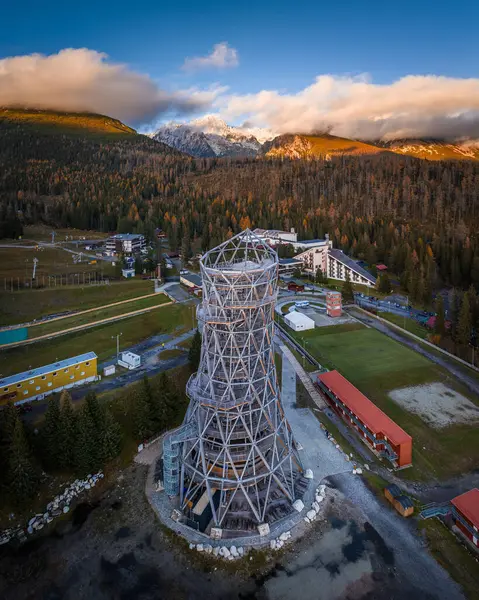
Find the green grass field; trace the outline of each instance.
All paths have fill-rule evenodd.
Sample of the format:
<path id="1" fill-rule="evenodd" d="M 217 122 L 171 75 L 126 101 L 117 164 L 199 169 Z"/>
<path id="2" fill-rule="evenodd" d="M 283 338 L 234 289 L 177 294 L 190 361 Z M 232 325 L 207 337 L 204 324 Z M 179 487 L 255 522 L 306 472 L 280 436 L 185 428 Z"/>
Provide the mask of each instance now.
<path id="1" fill-rule="evenodd" d="M 390 313 L 380 313 L 379 316 L 384 319 L 390 322 L 423 339 L 427 339 L 430 332 L 423 326 L 416 321 L 412 319 L 406 318 L 396 314 Z"/>
<path id="2" fill-rule="evenodd" d="M 425 535 L 429 549 L 432 554 L 435 558 L 450 574 L 462 587 L 468 600 L 479 600 L 479 572 L 478 559 L 474 556 L 472 551 L 468 550 L 459 540 L 439 519 L 431 519 L 419 521 L 418 524 L 419 528 Z"/>
<path id="3" fill-rule="evenodd" d="M 90 264 L 93 259 L 83 257 L 82 263 L 73 263 L 73 254 L 60 248 L 43 247 L 21 248 L 14 245 L 7 248 L 0 248 L 0 289 L 7 289 L 22 287 L 25 281 L 30 281 L 33 270 L 33 258 L 38 260 L 36 271 L 36 281 L 40 286 L 48 287 L 49 283 L 48 278 L 55 276 L 59 279 L 57 286 L 59 288 L 60 275 L 66 276 L 79 275 L 79 281 L 83 281 L 83 273 L 85 273 L 85 281 L 88 282 L 88 274 L 92 277 L 95 272 L 102 273 L 106 276 L 114 276 L 115 269 L 110 262 L 97 260 L 96 264 Z M 54 285 L 52 280 L 51 285 Z"/>
<path id="4" fill-rule="evenodd" d="M 63 330 L 88 324 L 105 319 L 115 317 L 119 317 L 127 313 L 152 307 L 161 305 L 171 301 L 165 294 L 156 294 L 156 295 L 136 300 L 134 299 L 122 304 L 105 308 L 100 308 L 97 310 L 52 321 L 48 321 L 43 324 L 36 325 L 28 328 L 28 337 L 31 339 L 58 332 Z"/>
<path id="5" fill-rule="evenodd" d="M 334 327 L 320 328 L 294 335 L 299 342 L 305 341 L 307 349 L 325 366 L 339 371 L 413 437 L 413 468 L 401 471 L 399 476 L 411 479 L 447 478 L 477 467 L 479 459 L 479 437 L 476 426 L 455 425 L 442 430 L 432 429 L 418 416 L 403 409 L 388 396 L 388 392 L 398 388 L 436 381 L 441 381 L 478 403 L 458 381 L 448 376 L 446 372 L 424 357 L 375 330 L 360 326 L 352 330 L 346 330 L 344 324 Z"/>
<path id="6" fill-rule="evenodd" d="M 69 286 L 36 290 L 25 290 L 13 293 L 9 292 L 0 294 L 0 324 L 7 325 L 28 322 L 49 315 L 72 310 L 85 310 L 119 301 L 131 299 L 154 292 L 153 283 L 147 280 L 126 280 L 107 285 Z"/>
<path id="7" fill-rule="evenodd" d="M 94 351 L 98 356 L 100 362 L 116 354 L 116 340 L 111 338 L 122 332 L 120 340 L 120 349 L 125 348 L 142 341 L 156 334 L 166 333 L 179 335 L 193 327 L 191 306 L 183 304 L 173 304 L 141 315 L 124 319 L 120 321 L 67 335 L 0 352 L 0 376 L 10 375 L 90 351 Z"/>

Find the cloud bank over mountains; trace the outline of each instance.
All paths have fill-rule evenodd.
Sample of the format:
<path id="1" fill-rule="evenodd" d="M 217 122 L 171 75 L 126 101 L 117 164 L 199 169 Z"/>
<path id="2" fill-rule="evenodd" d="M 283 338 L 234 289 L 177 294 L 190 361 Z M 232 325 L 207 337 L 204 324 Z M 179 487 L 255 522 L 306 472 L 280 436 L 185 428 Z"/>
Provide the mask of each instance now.
<path id="1" fill-rule="evenodd" d="M 479 79 L 460 79 L 437 76 L 406 76 L 390 84 L 375 84 L 366 77 L 340 77 L 332 75 L 320 75 L 313 84 L 295 94 L 281 93 L 275 90 L 263 90 L 256 94 L 221 96 L 214 103 L 225 120 L 244 120 L 253 125 L 268 127 L 280 133 L 300 133 L 327 132 L 340 136 L 373 140 L 378 139 L 388 140 L 417 137 L 446 138 L 479 137 Z"/>
<path id="2" fill-rule="evenodd" d="M 388 140 L 410 138 L 429 138 L 444 139 L 479 138 L 479 78 L 462 79 L 431 75 L 409 75 L 387 84 L 375 84 L 368 76 L 344 77 L 333 75 L 319 75 L 312 84 L 294 94 L 276 90 L 265 90 L 251 94 L 235 94 L 217 83 L 206 89 L 195 87 L 173 91 L 165 89 L 149 76 L 135 71 L 125 65 L 111 62 L 105 54 L 87 48 L 62 50 L 49 56 L 37 54 L 0 59 L 0 105 L 79 112 L 84 111 L 106 114 L 137 126 L 175 117 L 185 119 L 194 114 L 215 113 L 230 123 L 243 123 L 250 127 L 268 128 L 277 133 L 329 133 L 340 136 L 371 140 Z M 182 68 L 192 76 L 198 69 L 235 67 L 238 63 L 238 52 L 225 42 L 216 44 L 208 56 L 187 58 Z"/>
<path id="3" fill-rule="evenodd" d="M 133 124 L 148 122 L 162 114 L 187 115 L 206 110 L 211 104 L 216 94 L 210 91 L 189 90 L 174 92 L 169 92 L 163 89 L 149 76 L 135 72 L 124 65 L 110 62 L 105 54 L 81 47 L 81 49 L 65 49 L 55 54 L 47 56 L 36 54 L 0 59 L 0 107 L 22 107 L 79 112 L 94 112 L 108 115 Z"/>

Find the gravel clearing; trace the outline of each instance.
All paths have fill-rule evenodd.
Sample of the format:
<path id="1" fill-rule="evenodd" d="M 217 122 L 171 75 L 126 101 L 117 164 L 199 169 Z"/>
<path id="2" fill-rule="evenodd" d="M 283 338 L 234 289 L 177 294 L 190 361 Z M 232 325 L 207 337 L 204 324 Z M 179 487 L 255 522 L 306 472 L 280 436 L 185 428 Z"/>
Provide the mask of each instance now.
<path id="1" fill-rule="evenodd" d="M 439 382 L 397 389 L 390 392 L 389 396 L 398 404 L 410 412 L 418 415 L 429 425 L 437 429 L 441 429 L 456 424 L 470 424 L 479 420 L 479 408 L 461 394 Z"/>

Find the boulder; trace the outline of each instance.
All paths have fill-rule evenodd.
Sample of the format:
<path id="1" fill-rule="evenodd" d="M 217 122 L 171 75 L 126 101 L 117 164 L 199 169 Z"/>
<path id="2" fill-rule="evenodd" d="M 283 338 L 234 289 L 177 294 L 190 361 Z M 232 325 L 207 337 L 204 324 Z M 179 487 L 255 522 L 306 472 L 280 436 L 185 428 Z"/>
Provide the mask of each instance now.
<path id="1" fill-rule="evenodd" d="M 69 506 L 67 505 L 66 504 L 63 508 L 63 513 L 65 514 L 69 512 Z"/>
<path id="2" fill-rule="evenodd" d="M 36 516 L 34 517 L 33 517 L 29 520 L 28 525 L 32 527 L 35 522 L 37 518 Z"/>
<path id="3" fill-rule="evenodd" d="M 194 549 L 195 548 L 195 544 L 191 543 L 190 542 L 189 547 L 190 549 Z"/>
<path id="4" fill-rule="evenodd" d="M 361 468 L 357 468 L 356 470 L 356 474 L 357 474 L 361 475 L 363 471 L 362 470 Z"/>
<path id="5" fill-rule="evenodd" d="M 91 487 L 89 483 L 85 484 L 85 489 L 89 490 Z"/>
<path id="6" fill-rule="evenodd" d="M 295 500 L 293 504 L 293 508 L 298 512 L 301 512 L 304 508 L 304 504 L 302 500 L 298 499 L 296 500 Z"/>
<path id="7" fill-rule="evenodd" d="M 220 548 L 217 546 L 213 548 L 213 554 L 214 556 L 218 556 L 220 552 Z"/>
<path id="8" fill-rule="evenodd" d="M 276 548 L 276 540 L 274 539 L 270 541 L 270 549 L 275 550 Z"/>
<path id="9" fill-rule="evenodd" d="M 244 548 L 242 547 L 238 547 L 238 553 L 240 557 L 244 556 Z"/>
<path id="10" fill-rule="evenodd" d="M 263 523 L 259 525 L 258 526 L 257 528 L 260 536 L 264 536 L 269 535 L 270 531 L 270 528 L 268 523 Z"/>
<path id="11" fill-rule="evenodd" d="M 310 523 L 310 520 L 308 516 L 306 516 L 305 518 L 304 516 L 304 520 L 306 523 Z"/>
<path id="12" fill-rule="evenodd" d="M 28 534 L 31 535 L 33 534 L 33 527 L 29 525 L 27 529 Z"/>
<path id="13" fill-rule="evenodd" d="M 213 550 L 213 547 L 210 545 L 208 544 L 204 546 L 204 551 L 209 554 L 211 554 Z"/>
<path id="14" fill-rule="evenodd" d="M 197 544 L 196 546 L 196 550 L 199 552 L 203 552 L 204 549 L 203 544 Z"/>
<path id="15" fill-rule="evenodd" d="M 237 549 L 235 545 L 232 545 L 230 548 L 231 555 L 236 558 L 239 556 L 238 553 Z"/>
<path id="16" fill-rule="evenodd" d="M 291 536 L 290 532 L 289 531 L 287 532 L 283 532 L 279 537 L 280 540 L 283 541 L 283 542 L 288 540 Z"/>
<path id="17" fill-rule="evenodd" d="M 321 496 L 317 496 L 316 501 L 318 504 L 318 505 L 324 500 L 324 496 L 323 496 L 319 495 Z"/>
<path id="18" fill-rule="evenodd" d="M 227 547 L 223 546 L 221 549 L 222 556 L 225 558 L 227 558 L 231 555 L 230 551 Z"/>
<path id="19" fill-rule="evenodd" d="M 313 520 L 315 518 L 316 514 L 314 510 L 311 510 L 307 512 L 307 517 L 311 520 Z"/>
<path id="20" fill-rule="evenodd" d="M 306 469 L 305 474 L 304 472 L 304 477 L 308 479 L 313 479 L 313 471 L 310 469 Z"/>
<path id="21" fill-rule="evenodd" d="M 319 510 L 319 504 L 317 502 L 313 502 L 312 505 L 312 509 L 316 512 L 320 511 Z"/>

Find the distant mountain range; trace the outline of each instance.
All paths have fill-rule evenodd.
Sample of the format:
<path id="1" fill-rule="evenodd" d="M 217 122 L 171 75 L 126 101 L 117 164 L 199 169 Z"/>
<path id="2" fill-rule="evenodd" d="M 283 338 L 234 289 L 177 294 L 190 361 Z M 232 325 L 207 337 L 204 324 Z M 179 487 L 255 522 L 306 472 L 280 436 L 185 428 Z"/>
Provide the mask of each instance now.
<path id="1" fill-rule="evenodd" d="M 274 136 L 271 132 L 257 128 L 253 129 L 229 126 L 223 120 L 211 115 L 184 124 L 172 122 L 160 127 L 151 137 L 157 141 L 162 142 L 195 157 L 254 157 L 261 153 L 262 143 Z"/>
<path id="2" fill-rule="evenodd" d="M 339 137 L 327 134 L 308 135 L 298 134 L 286 134 L 278 136 L 266 129 L 255 129 L 229 126 L 222 120 L 213 115 L 185 123 L 169 123 L 159 128 L 151 137 L 156 140 L 195 157 L 253 157 L 258 156 L 300 158 L 323 157 L 327 159 L 339 155 L 371 155 L 389 151 L 397 154 L 413 156 L 424 159 L 433 160 L 459 159 L 464 160 L 479 160 L 479 141 L 468 141 L 451 143 L 439 140 L 397 140 L 388 142 L 378 141 L 362 141 Z"/>

